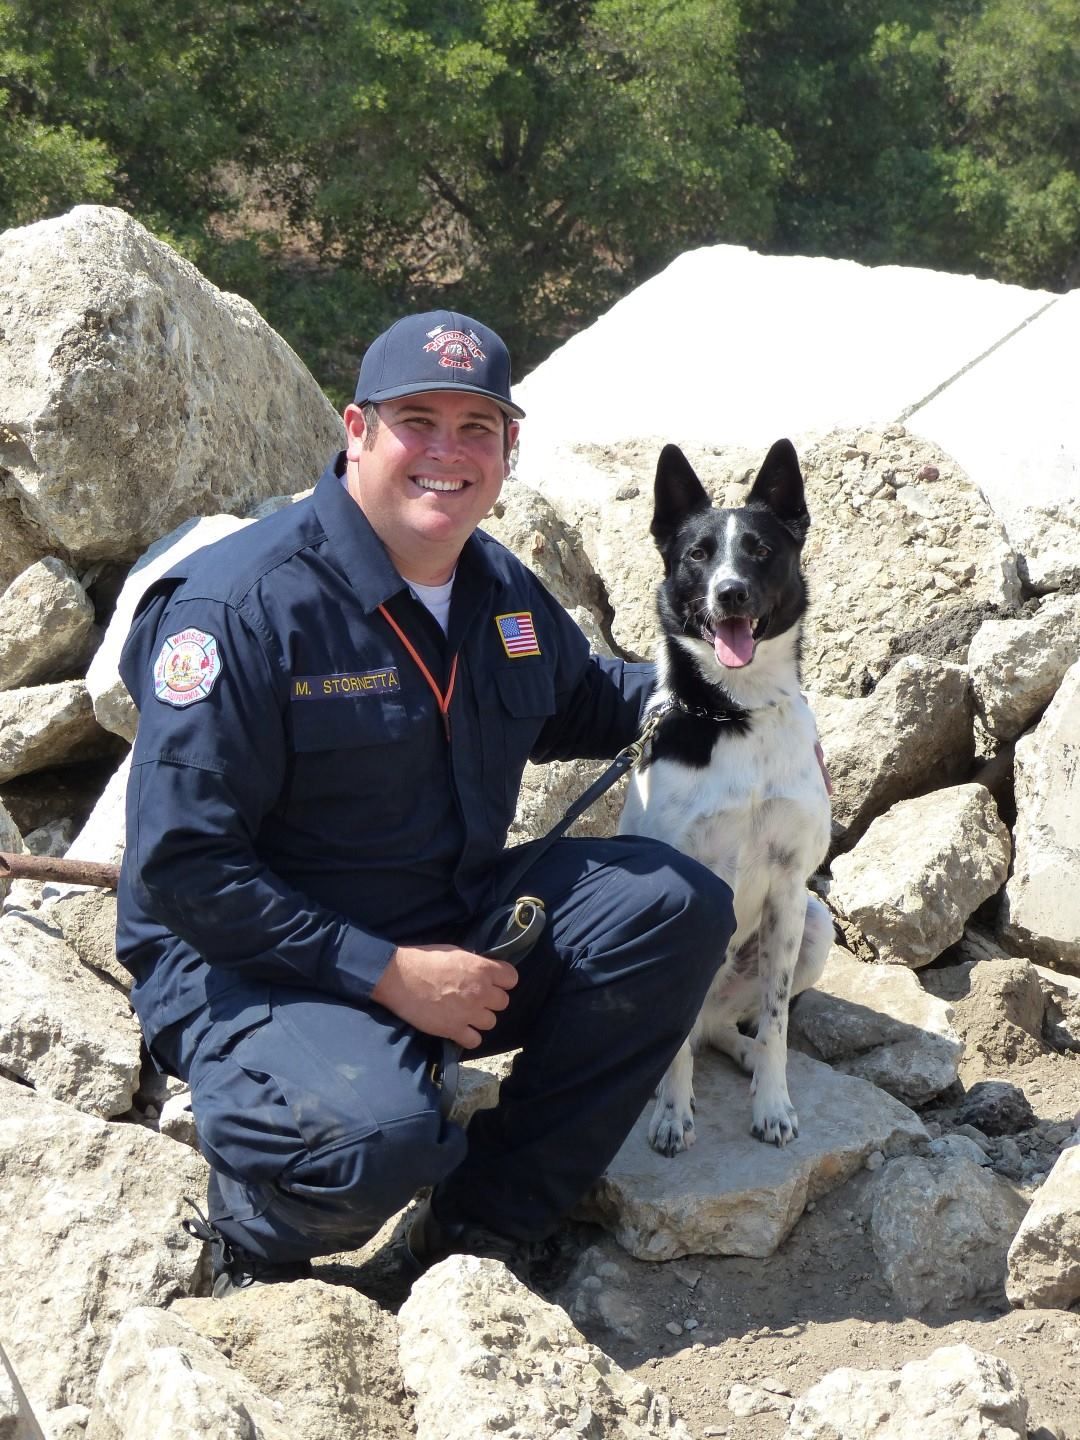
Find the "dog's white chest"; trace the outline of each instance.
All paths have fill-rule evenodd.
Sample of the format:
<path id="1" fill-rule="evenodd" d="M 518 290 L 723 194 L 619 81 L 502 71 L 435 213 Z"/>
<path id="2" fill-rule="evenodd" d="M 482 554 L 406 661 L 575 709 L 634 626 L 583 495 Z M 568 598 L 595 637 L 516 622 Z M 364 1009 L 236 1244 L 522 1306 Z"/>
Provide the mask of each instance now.
<path id="1" fill-rule="evenodd" d="M 740 868 L 774 865 L 781 856 L 785 867 L 799 870 L 804 880 L 824 858 L 829 838 L 829 804 L 815 754 L 816 729 L 808 706 L 799 697 L 756 710 L 748 733 L 719 735 L 707 767 L 693 766 L 665 757 L 633 776 L 619 829 L 623 833 L 641 833 L 662 839 L 695 857 L 733 884 Z"/>

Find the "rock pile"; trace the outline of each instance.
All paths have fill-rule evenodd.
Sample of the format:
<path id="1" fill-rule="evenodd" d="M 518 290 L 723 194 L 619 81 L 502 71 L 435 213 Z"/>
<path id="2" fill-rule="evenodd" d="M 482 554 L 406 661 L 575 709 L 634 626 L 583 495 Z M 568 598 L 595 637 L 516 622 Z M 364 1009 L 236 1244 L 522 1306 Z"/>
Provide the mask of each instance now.
<path id="1" fill-rule="evenodd" d="M 147 1065 L 112 944 L 115 899 L 109 892 L 9 881 L 0 919 L 0 1210 L 4 1227 L 0 1434 L 54 1439 L 384 1437 L 690 1436 L 667 1398 L 620 1368 L 594 1341 L 636 1335 L 641 1319 L 628 1265 L 706 1255 L 768 1257 L 797 1233 L 801 1216 L 848 1182 L 867 1185 L 866 1226 L 883 1282 L 907 1315 L 974 1306 L 1066 1309 L 1080 1301 L 1080 1165 L 1074 1115 L 1080 1072 L 1080 721 L 1080 594 L 1025 594 L 1018 558 L 990 506 L 948 455 L 893 422 L 819 438 L 803 455 L 813 527 L 807 556 L 813 600 L 804 667 L 835 785 L 834 852 L 815 885 L 834 911 L 839 935 L 822 982 L 793 1009 L 790 1075 L 804 1133 L 783 1152 L 750 1139 L 747 1082 L 718 1059 L 699 1067 L 698 1146 L 674 1161 L 658 1158 L 637 1126 L 578 1217 L 605 1226 L 628 1254 L 624 1265 L 586 1248 L 558 1276 L 563 1309 L 527 1291 L 495 1262 L 451 1259 L 417 1283 L 398 1317 L 321 1266 L 315 1280 L 210 1302 L 206 1255 L 178 1226 L 185 1196 L 201 1197 L 207 1176 L 182 1088 Z M 0 237 L 0 329 L 7 349 L 0 384 L 0 847 L 114 862 L 122 855 L 126 753 L 137 719 L 115 672 L 119 647 L 142 589 L 179 555 L 298 497 L 338 444 L 339 424 L 297 359 L 245 304 L 220 293 L 126 216 L 92 208 Z M 488 525 L 573 609 L 598 650 L 638 657 L 651 653 L 657 560 L 648 541 L 653 451 L 637 441 L 591 454 L 596 490 L 569 498 L 512 480 Z M 1025 1397 L 1003 1361 L 957 1345 L 893 1370 L 835 1370 L 796 1399 L 781 1382 L 731 1386 L 727 1409 L 739 1423 L 787 1423 L 787 1436 L 1026 1435 Z M 514 836 L 542 833 L 598 768 L 568 763 L 528 771 Z M 737 499 L 756 463 L 746 452 L 701 445 L 688 453 L 717 498 Z M 1054 1082 L 1048 1105 L 1016 1083 L 1037 1062 Z M 595 834 L 614 829 L 617 794 L 580 823 Z M 467 1104 L 492 1104 L 498 1077 L 476 1074 Z"/>

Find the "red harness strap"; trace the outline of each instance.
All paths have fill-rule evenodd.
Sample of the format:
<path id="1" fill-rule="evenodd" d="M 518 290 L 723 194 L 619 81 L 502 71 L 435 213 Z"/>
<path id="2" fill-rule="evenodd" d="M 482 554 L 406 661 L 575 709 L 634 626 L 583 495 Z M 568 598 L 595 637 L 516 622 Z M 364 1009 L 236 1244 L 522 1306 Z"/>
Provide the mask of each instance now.
<path id="1" fill-rule="evenodd" d="M 454 655 L 451 667 L 448 686 L 444 696 L 425 663 L 403 630 L 390 614 L 383 604 L 379 604 L 378 610 L 397 635 L 417 666 L 436 698 L 442 718 L 444 730 L 448 743 L 450 739 L 449 708 L 456 680 L 458 655 Z"/>

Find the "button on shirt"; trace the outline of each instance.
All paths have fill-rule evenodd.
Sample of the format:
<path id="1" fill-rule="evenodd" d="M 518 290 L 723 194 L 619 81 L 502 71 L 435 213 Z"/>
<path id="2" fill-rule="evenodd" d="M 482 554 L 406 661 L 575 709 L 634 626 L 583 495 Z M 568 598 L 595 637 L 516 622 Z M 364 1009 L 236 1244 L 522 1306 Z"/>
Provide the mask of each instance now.
<path id="1" fill-rule="evenodd" d="M 308 498 L 187 558 L 145 594 L 123 653 L 120 672 L 140 711 L 127 803 L 127 844 L 119 890 L 117 953 L 136 978 L 131 998 L 149 1037 L 207 1004 L 234 977 L 310 986 L 355 1002 L 369 997 L 397 943 L 452 939 L 485 904 L 514 810 L 525 761 L 612 755 L 633 737 L 653 677 L 653 667 L 591 657 L 582 633 L 531 572 L 495 540 L 477 531 L 458 560 L 447 635 L 409 591 L 359 507 L 340 483 L 341 455 Z M 448 737 L 435 693 L 379 606 L 384 605 L 444 693 L 457 655 Z"/>

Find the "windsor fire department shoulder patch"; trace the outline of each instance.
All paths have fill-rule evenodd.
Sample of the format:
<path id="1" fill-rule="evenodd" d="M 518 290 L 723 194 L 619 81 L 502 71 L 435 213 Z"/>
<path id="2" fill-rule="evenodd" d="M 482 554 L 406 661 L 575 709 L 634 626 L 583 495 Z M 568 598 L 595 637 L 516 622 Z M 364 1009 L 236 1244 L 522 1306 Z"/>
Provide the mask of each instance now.
<path id="1" fill-rule="evenodd" d="M 154 666 L 154 693 L 158 700 L 182 708 L 207 697 L 222 669 L 217 639 L 209 633 L 190 627 L 165 639 Z"/>

